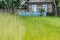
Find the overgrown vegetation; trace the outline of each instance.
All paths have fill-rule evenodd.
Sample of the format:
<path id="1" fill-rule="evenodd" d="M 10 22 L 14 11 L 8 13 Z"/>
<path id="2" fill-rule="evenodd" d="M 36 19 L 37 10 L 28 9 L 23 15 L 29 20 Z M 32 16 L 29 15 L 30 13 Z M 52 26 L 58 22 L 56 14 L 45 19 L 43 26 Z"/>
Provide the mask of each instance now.
<path id="1" fill-rule="evenodd" d="M 13 15 L 5 14 L 0 14 L 0 40 L 60 40 L 60 18 L 58 17 L 22 17 Z"/>
<path id="2" fill-rule="evenodd" d="M 43 13 L 46 11 L 42 8 L 40 8 L 39 11 L 41 14 L 40 16 L 43 16 Z"/>
<path id="3" fill-rule="evenodd" d="M 60 0 L 57 0 L 55 1 L 57 6 L 58 7 L 60 8 Z"/>
<path id="4" fill-rule="evenodd" d="M 21 17 L 19 18 L 18 16 L 6 14 L 1 14 L 0 12 L 0 40 L 23 40 L 24 39 L 25 29 L 23 21 Z"/>
<path id="5" fill-rule="evenodd" d="M 2 5 L 3 10 L 6 9 L 7 9 L 7 13 L 8 11 L 8 10 L 12 9 L 12 13 L 16 12 L 13 10 L 21 8 L 20 9 L 22 8 L 25 9 L 27 5 L 27 1 L 29 0 L 1 0 L 0 3 L 1 7 Z"/>

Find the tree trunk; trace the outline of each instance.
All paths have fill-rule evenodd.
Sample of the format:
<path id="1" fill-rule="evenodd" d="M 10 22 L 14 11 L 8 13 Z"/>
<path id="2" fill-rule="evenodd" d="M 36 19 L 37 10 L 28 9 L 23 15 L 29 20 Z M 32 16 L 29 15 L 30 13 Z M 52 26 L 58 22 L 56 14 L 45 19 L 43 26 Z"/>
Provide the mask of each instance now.
<path id="1" fill-rule="evenodd" d="M 16 13 L 14 11 L 14 9 L 13 0 L 12 1 L 12 14 Z"/>
<path id="2" fill-rule="evenodd" d="M 13 0 L 12 1 L 12 14 L 16 13 L 14 11 L 14 5 Z"/>
<path id="3" fill-rule="evenodd" d="M 56 14 L 55 15 L 57 16 L 57 7 L 55 1 L 56 0 L 53 1 L 55 8 L 55 12 Z"/>

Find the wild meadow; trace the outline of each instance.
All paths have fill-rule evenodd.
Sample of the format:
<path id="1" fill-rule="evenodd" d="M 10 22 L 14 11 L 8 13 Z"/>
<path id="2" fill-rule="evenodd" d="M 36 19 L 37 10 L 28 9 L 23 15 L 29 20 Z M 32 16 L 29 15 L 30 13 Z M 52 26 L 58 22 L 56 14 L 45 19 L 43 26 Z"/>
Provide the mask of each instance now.
<path id="1" fill-rule="evenodd" d="M 0 40 L 60 40 L 60 17 L 27 17 L 29 16 L 23 17 L 14 15 L 6 14 L 0 14 Z"/>

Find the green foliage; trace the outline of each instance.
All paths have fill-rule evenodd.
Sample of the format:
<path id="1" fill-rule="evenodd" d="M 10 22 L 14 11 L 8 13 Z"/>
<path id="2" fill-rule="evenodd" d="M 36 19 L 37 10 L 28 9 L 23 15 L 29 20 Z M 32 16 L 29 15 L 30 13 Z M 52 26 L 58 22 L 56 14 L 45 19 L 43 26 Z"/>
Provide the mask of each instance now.
<path id="1" fill-rule="evenodd" d="M 60 2 L 59 0 L 58 6 L 60 9 Z"/>
<path id="2" fill-rule="evenodd" d="M 2 6 L 2 7 L 7 9 L 7 11 L 12 8 L 12 12 L 13 11 L 15 10 L 13 9 L 22 8 L 26 9 L 27 4 L 27 0 L 4 0 L 6 1 L 2 1 L 2 3 L 0 3 Z"/>
<path id="3" fill-rule="evenodd" d="M 60 8 L 60 0 L 55 0 L 55 2 L 58 8 L 59 6 Z"/>
<path id="4" fill-rule="evenodd" d="M 41 13 L 46 11 L 42 8 L 38 10 L 40 11 L 38 12 L 42 12 Z"/>
<path id="5" fill-rule="evenodd" d="M 58 4 L 60 0 L 55 0 L 56 5 L 58 5 Z"/>
<path id="6" fill-rule="evenodd" d="M 1 1 L 0 4 L 3 9 L 5 6 L 5 5 L 4 1 Z"/>
<path id="7" fill-rule="evenodd" d="M 39 11 L 41 14 L 40 16 L 43 16 L 43 12 L 44 12 L 46 11 L 42 8 L 40 8 Z"/>
<path id="8" fill-rule="evenodd" d="M 12 7 L 11 6 L 12 1 L 10 0 L 5 0 L 4 2 L 7 9 Z"/>

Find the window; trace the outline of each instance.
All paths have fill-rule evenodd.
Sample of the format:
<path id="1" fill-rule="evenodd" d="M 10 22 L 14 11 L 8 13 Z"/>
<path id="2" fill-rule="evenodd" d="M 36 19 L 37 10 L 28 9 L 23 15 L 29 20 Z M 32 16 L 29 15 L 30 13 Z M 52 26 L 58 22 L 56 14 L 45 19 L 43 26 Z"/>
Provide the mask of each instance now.
<path id="1" fill-rule="evenodd" d="M 32 11 L 36 12 L 37 10 L 37 6 L 38 5 L 34 4 L 32 6 Z"/>

